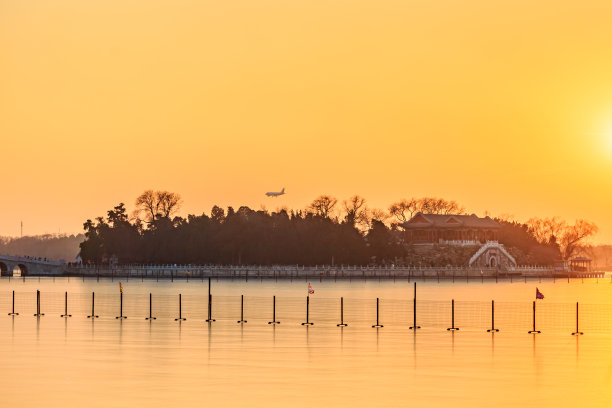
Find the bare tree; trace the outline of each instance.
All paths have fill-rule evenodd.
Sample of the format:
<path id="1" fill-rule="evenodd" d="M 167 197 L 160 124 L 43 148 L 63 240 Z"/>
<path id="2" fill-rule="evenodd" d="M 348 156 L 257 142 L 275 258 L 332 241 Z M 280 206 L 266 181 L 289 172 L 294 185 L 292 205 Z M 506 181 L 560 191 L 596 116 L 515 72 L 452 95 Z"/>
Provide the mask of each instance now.
<path id="1" fill-rule="evenodd" d="M 576 221 L 573 225 L 569 225 L 558 217 L 550 218 L 531 218 L 527 223 L 530 232 L 540 243 L 558 246 L 563 260 L 568 260 L 580 252 L 589 249 L 589 244 L 585 241 L 597 232 L 598 228 L 594 223 L 580 219 Z"/>
<path id="2" fill-rule="evenodd" d="M 456 201 L 452 200 L 447 200 L 439 198 L 425 197 L 417 200 L 417 205 L 418 211 L 425 213 L 436 214 L 455 214 L 457 215 L 465 213 L 465 208 L 459 205 Z"/>
<path id="3" fill-rule="evenodd" d="M 403 199 L 398 202 L 392 204 L 389 208 L 389 213 L 397 218 L 401 222 L 405 222 L 413 217 L 414 213 L 418 211 L 418 203 L 416 199 L 412 198 L 409 200 Z"/>
<path id="4" fill-rule="evenodd" d="M 536 239 L 539 242 L 543 244 L 557 244 L 560 237 L 567 226 L 567 223 L 558 217 L 552 217 L 550 218 L 532 218 L 527 221 L 528 228 L 531 233 Z"/>
<path id="5" fill-rule="evenodd" d="M 383 210 L 374 208 L 375 209 L 371 209 L 366 206 L 361 212 L 360 216 L 357 220 L 357 223 L 362 231 L 366 231 L 372 228 L 372 226 L 375 221 L 379 221 L 384 224 L 386 220 L 391 216 Z"/>
<path id="6" fill-rule="evenodd" d="M 401 222 L 405 222 L 412 218 L 415 213 L 419 212 L 431 214 L 465 214 L 465 208 L 459 205 L 456 201 L 430 197 L 419 198 L 403 199 L 398 202 L 392 204 L 389 208 L 389 213 L 397 218 Z"/>
<path id="7" fill-rule="evenodd" d="M 370 210 L 369 211 L 369 219 L 379 221 L 384 223 L 389 217 L 389 216 L 384 210 L 375 208 Z"/>
<path id="8" fill-rule="evenodd" d="M 567 226 L 560 240 L 560 244 L 562 251 L 562 257 L 566 260 L 570 259 L 581 251 L 587 250 L 590 246 L 584 241 L 589 237 L 593 235 L 598 231 L 598 227 L 594 223 L 581 219 L 576 221 L 574 225 Z"/>
<path id="9" fill-rule="evenodd" d="M 137 197 L 135 204 L 136 206 L 135 215 L 139 220 L 142 216 L 147 223 L 152 223 L 162 218 L 169 218 L 178 211 L 182 203 L 181 198 L 179 194 L 166 191 L 159 191 L 147 190 Z"/>
<path id="10" fill-rule="evenodd" d="M 346 222 L 354 226 L 359 221 L 365 216 L 364 212 L 367 208 L 365 206 L 366 200 L 358 195 L 355 195 L 346 200 L 343 201 L 343 206 L 345 213 L 345 218 Z"/>
<path id="11" fill-rule="evenodd" d="M 322 195 L 317 198 L 308 206 L 307 211 L 324 218 L 329 218 L 334 208 L 337 203 L 337 199 L 328 195 Z"/>

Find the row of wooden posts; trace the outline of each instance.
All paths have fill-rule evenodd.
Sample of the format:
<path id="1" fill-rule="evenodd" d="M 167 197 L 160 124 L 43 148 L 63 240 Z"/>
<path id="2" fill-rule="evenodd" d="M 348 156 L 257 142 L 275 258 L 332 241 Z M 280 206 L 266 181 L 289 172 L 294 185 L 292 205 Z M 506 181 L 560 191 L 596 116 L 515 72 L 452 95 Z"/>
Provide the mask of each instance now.
<path id="1" fill-rule="evenodd" d="M 417 324 L 416 283 L 415 281 L 414 286 L 413 311 L 413 325 L 408 328 L 411 330 L 416 330 L 422 328 Z M 209 277 L 209 285 L 207 318 L 205 321 L 209 324 L 216 321 L 212 316 L 212 299 L 210 279 Z M 495 304 L 493 299 L 491 302 L 491 328 L 486 332 L 499 332 L 499 329 L 495 327 Z M 457 331 L 460 329 L 455 326 L 455 313 L 454 298 L 451 301 L 451 327 L 447 328 L 447 331 Z M 533 334 L 538 334 L 542 332 L 536 329 L 536 301 L 533 301 L 532 328 L 528 333 Z M 280 324 L 276 317 L 276 296 L 273 297 L 272 320 L 267 323 L 271 325 Z M 570 334 L 575 335 L 581 335 L 584 333 L 579 330 L 579 303 L 576 301 L 576 330 Z M 240 318 L 236 323 L 243 324 L 248 323 L 244 318 L 244 295 L 241 295 Z M 36 310 L 35 317 L 40 317 L 45 315 L 41 313 L 40 302 L 40 291 L 36 290 Z M 344 322 L 343 303 L 343 296 L 340 299 L 340 323 L 337 324 L 338 327 L 345 327 L 349 324 Z M 376 323 L 371 327 L 376 328 L 380 328 L 385 327 L 380 323 L 379 316 L 379 298 L 376 298 Z M 309 318 L 309 295 L 306 298 L 306 321 L 300 324 L 306 326 L 314 325 Z M 182 295 L 179 293 L 179 316 L 173 320 L 181 322 L 187 320 L 182 315 Z M 64 318 L 73 317 L 68 312 L 68 292 L 65 292 L 65 312 L 59 316 Z M 92 305 L 91 314 L 86 318 L 100 318 L 95 313 L 95 292 L 92 292 Z M 120 312 L 116 319 L 128 319 L 123 313 L 123 291 L 120 294 Z M 7 315 L 12 316 L 20 315 L 15 310 L 15 292 L 13 289 L 12 294 L 12 311 Z M 149 316 L 145 320 L 156 320 L 152 313 L 152 295 L 150 292 L 149 297 Z"/>

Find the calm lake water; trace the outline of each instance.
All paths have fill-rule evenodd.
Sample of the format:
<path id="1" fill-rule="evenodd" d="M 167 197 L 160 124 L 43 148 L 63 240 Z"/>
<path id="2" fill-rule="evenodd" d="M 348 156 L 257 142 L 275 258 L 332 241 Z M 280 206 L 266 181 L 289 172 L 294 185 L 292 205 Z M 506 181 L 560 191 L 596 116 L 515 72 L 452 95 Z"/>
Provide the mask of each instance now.
<path id="1" fill-rule="evenodd" d="M 310 297 L 310 319 L 315 325 L 305 327 L 306 281 L 212 281 L 214 324 L 206 324 L 208 282 L 122 280 L 124 295 L 123 320 L 114 319 L 120 314 L 118 280 L 28 278 L 24 280 L 1 278 L 0 283 L 0 362 L 0 407 L 217 406 L 428 406 L 585 406 L 612 406 L 612 285 L 609 279 L 568 281 L 460 282 L 418 282 L 417 323 L 423 327 L 415 333 L 407 328 L 412 325 L 413 282 L 311 281 L 316 293 Z M 536 305 L 539 335 L 527 334 L 532 325 L 532 305 L 536 285 L 546 297 Z M 575 301 L 580 301 L 580 330 L 586 334 L 575 337 Z M 495 299 L 497 333 L 490 334 L 491 300 Z M 461 330 L 451 333 L 450 299 L 455 299 L 455 323 Z M 344 319 L 349 327 L 339 328 L 339 297 L 344 297 Z M 272 295 L 277 295 L 276 316 L 281 323 L 272 326 Z M 101 318 L 90 320 L 92 290 L 96 293 L 95 311 Z M 244 295 L 244 313 L 248 323 L 240 326 L 240 295 Z M 41 317 L 36 319 L 36 290 L 41 290 Z M 182 293 L 182 315 L 188 320 L 178 323 L 178 294 Z M 153 323 L 143 319 L 149 312 L 149 292 L 153 299 Z M 68 290 L 68 312 L 73 316 L 64 319 L 64 292 Z M 13 289 L 17 316 L 9 316 Z M 375 329 L 377 296 L 381 328 Z"/>

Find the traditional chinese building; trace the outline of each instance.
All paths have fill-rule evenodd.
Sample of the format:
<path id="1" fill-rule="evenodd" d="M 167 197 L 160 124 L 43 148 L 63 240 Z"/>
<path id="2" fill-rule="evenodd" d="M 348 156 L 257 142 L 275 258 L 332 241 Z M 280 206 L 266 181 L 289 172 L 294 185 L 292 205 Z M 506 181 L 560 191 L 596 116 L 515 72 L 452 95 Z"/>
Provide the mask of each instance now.
<path id="1" fill-rule="evenodd" d="M 489 241 L 497 241 L 499 232 L 501 225 L 489 217 L 482 218 L 475 215 L 450 215 L 417 213 L 416 215 L 406 222 L 400 225 L 404 230 L 404 239 L 406 243 L 417 244 L 471 244 L 478 245 L 483 244 Z"/>

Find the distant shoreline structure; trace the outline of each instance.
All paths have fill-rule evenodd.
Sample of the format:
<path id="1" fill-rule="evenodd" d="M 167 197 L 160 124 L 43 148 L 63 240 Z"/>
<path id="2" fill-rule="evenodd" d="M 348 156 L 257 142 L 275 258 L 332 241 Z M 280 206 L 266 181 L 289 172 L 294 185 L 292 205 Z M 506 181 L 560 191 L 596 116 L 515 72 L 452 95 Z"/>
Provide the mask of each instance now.
<path id="1" fill-rule="evenodd" d="M 587 271 L 583 272 L 558 270 L 553 267 L 525 266 L 504 270 L 492 268 L 446 267 L 407 267 L 385 266 L 334 266 L 330 265 L 312 266 L 214 266 L 192 265 L 125 265 L 111 266 L 81 265 L 79 266 L 67 266 L 65 275 L 93 277 L 123 277 L 135 279 L 199 279 L 210 278 L 237 279 L 381 279 L 448 279 L 463 280 L 530 278 L 597 278 L 606 276 L 604 271 Z"/>
<path id="2" fill-rule="evenodd" d="M 253 279 L 273 278 L 278 279 L 369 279 L 413 279 L 417 278 L 432 279 L 457 279 L 544 278 L 597 278 L 605 276 L 605 272 L 574 266 L 535 266 L 525 265 L 507 268 L 468 267 L 464 266 L 397 266 L 393 265 L 373 266 L 343 265 L 317 265 L 313 266 L 297 265 L 204 265 L 182 264 L 104 264 L 100 265 L 90 264 L 57 262 L 41 258 L 5 256 L 0 255 L 0 277 L 23 276 L 60 276 L 99 277 L 147 279 L 202 279 L 206 278 Z"/>

